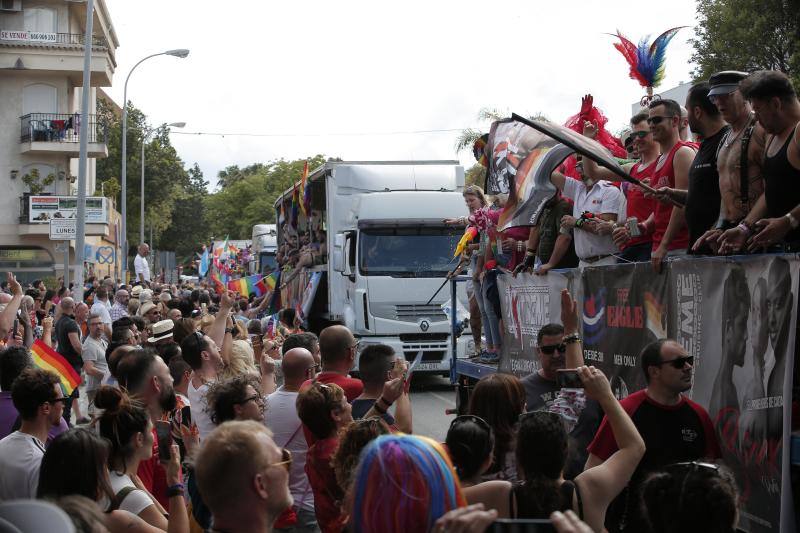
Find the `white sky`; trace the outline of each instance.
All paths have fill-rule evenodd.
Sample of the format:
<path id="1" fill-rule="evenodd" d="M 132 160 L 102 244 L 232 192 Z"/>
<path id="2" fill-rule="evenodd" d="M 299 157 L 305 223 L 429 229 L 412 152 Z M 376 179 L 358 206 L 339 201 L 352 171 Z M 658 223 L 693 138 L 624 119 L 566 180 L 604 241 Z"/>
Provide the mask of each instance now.
<path id="1" fill-rule="evenodd" d="M 456 155 L 453 145 L 458 132 L 391 135 L 340 135 L 477 127 L 487 131 L 489 125 L 476 120 L 481 106 L 527 114 L 541 112 L 560 123 L 579 110 L 582 95 L 591 91 L 599 108 L 610 118 L 609 127 L 614 132 L 626 124 L 632 105 L 645 91 L 627 76 L 628 68 L 609 35 L 619 29 L 634 42 L 646 34 L 657 35 L 670 27 L 687 25 L 670 43 L 663 90 L 691 80 L 691 39 L 696 18 L 694 0 L 620 2 L 588 0 L 478 2 L 470 0 L 385 1 L 251 0 L 106 0 L 120 42 L 112 96 L 121 103 L 124 81 L 131 67 L 145 55 L 175 48 L 189 48 L 192 52 L 186 60 L 163 55 L 139 65 L 128 86 L 129 99 L 156 123 L 186 121 L 186 131 L 293 135 L 286 137 L 191 136 L 172 134 L 172 141 L 187 167 L 196 161 L 213 187 L 219 170 L 231 164 L 246 165 L 280 158 L 295 159 L 320 153 L 349 160 L 459 159 L 469 167 L 474 161 L 468 150 Z"/>

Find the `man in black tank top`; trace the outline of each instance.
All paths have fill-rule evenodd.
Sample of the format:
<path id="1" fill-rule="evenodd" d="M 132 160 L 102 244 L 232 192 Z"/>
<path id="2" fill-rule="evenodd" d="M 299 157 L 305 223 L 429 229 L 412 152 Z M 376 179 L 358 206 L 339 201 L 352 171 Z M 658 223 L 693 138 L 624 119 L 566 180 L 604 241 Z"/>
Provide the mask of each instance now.
<path id="1" fill-rule="evenodd" d="M 800 102 L 789 78 L 783 73 L 776 71 L 757 71 L 741 82 L 740 91 L 750 101 L 757 120 L 769 135 L 763 165 L 764 192 L 742 222 L 736 227 L 725 232 L 722 237 L 721 253 L 735 252 L 746 246 L 751 251 L 773 247 L 775 251 L 795 251 L 800 249 L 800 138 L 797 130 L 800 123 Z"/>

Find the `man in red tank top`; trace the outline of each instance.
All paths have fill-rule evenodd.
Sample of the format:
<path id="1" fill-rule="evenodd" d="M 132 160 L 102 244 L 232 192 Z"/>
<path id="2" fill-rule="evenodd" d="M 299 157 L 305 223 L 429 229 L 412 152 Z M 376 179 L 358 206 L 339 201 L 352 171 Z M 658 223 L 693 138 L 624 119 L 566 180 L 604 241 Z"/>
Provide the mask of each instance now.
<path id="1" fill-rule="evenodd" d="M 682 189 L 688 189 L 688 173 L 695 154 L 693 143 L 680 140 L 679 131 L 681 116 L 680 104 L 672 100 L 653 100 L 650 105 L 648 122 L 653 138 L 660 146 L 661 155 L 658 160 L 650 184 L 655 188 L 666 187 Z M 684 212 L 684 208 L 661 202 L 656 202 L 652 224 L 653 242 L 651 261 L 654 271 L 660 272 L 664 258 L 669 255 L 684 255 L 688 246 L 688 234 Z"/>

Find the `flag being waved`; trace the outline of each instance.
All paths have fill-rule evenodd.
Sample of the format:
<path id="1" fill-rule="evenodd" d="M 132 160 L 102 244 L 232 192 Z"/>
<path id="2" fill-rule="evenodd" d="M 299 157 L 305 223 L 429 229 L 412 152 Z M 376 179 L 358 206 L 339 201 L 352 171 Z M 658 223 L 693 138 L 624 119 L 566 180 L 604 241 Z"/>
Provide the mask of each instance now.
<path id="1" fill-rule="evenodd" d="M 74 390 L 80 385 L 81 381 L 80 375 L 75 371 L 70 363 L 60 354 L 48 346 L 43 341 L 37 339 L 31 347 L 30 351 L 33 357 L 34 364 L 41 369 L 50 371 L 54 373 L 59 377 L 62 390 L 65 396 L 70 396 Z"/>

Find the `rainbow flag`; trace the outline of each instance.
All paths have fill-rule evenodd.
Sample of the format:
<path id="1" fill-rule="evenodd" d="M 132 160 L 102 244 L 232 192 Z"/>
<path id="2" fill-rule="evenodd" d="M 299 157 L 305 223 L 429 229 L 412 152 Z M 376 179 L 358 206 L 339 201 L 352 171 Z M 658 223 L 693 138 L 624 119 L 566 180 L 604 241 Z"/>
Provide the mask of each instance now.
<path id="1" fill-rule="evenodd" d="M 249 276 L 229 281 L 227 285 L 229 290 L 238 292 L 246 298 L 252 294 L 259 297 L 265 294 L 275 286 L 270 287 L 266 281 L 268 279 L 257 274 L 255 275 Z"/>
<path id="2" fill-rule="evenodd" d="M 299 201 L 299 206 L 304 216 L 308 217 L 308 207 L 310 203 L 306 204 L 306 198 L 310 191 L 307 191 L 307 187 L 306 183 L 309 171 L 308 162 L 309 161 L 305 161 L 302 173 L 300 189 L 304 197 Z"/>
<path id="3" fill-rule="evenodd" d="M 75 388 L 79 386 L 81 382 L 80 376 L 66 360 L 63 356 L 48 346 L 42 341 L 37 339 L 30 349 L 33 356 L 34 364 L 39 368 L 53 372 L 60 378 L 62 390 L 65 396 L 70 396 Z"/>
<path id="4" fill-rule="evenodd" d="M 275 270 L 267 276 L 264 280 L 269 290 L 274 290 L 278 285 L 280 281 L 280 276 L 281 272 L 279 270 Z"/>
<path id="5" fill-rule="evenodd" d="M 225 290 L 226 285 L 221 280 L 218 272 L 211 271 L 209 278 L 212 283 L 217 294 L 222 294 Z"/>

